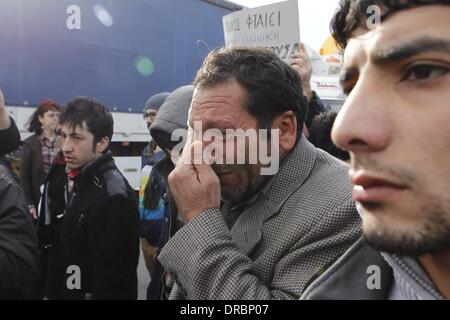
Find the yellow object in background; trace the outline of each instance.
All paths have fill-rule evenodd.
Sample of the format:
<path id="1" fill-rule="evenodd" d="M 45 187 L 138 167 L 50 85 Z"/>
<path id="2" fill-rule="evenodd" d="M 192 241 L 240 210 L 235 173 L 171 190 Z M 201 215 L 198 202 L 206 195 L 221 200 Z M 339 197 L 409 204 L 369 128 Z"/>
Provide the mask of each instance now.
<path id="1" fill-rule="evenodd" d="M 340 52 L 340 49 L 339 49 L 337 44 L 333 37 L 330 35 L 325 41 L 321 47 L 319 52 L 321 56 L 325 56 L 337 54 Z"/>

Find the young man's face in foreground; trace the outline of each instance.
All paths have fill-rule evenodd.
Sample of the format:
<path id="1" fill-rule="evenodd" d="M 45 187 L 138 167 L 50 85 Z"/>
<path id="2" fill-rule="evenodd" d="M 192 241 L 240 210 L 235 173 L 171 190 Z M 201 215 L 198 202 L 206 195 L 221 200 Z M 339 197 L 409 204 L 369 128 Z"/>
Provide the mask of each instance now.
<path id="1" fill-rule="evenodd" d="M 61 146 L 65 160 L 69 169 L 78 169 L 97 158 L 101 155 L 104 148 L 102 141 L 94 144 L 94 135 L 89 130 L 85 122 L 84 122 L 82 126 L 74 126 L 67 123 L 62 125 L 60 130 Z"/>
<path id="2" fill-rule="evenodd" d="M 395 13 L 373 30 L 357 29 L 349 41 L 345 52 L 343 73 L 341 78 L 343 87 L 348 97 L 335 123 L 332 136 L 335 143 L 341 148 L 351 152 L 352 168 L 350 175 L 354 184 L 354 197 L 363 207 L 363 226 L 366 239 L 381 250 L 414 255 L 448 250 L 450 246 L 450 23 L 450 6 L 428 5 Z"/>

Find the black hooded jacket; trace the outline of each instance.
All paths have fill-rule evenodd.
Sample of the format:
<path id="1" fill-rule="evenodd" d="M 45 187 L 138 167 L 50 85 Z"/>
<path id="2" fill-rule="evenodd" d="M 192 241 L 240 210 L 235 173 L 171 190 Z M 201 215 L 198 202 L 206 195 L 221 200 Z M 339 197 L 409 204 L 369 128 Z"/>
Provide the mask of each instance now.
<path id="1" fill-rule="evenodd" d="M 172 133 L 178 129 L 183 129 L 187 134 L 187 123 L 189 110 L 194 90 L 193 86 L 189 85 L 178 88 L 169 95 L 163 105 L 160 109 L 150 130 L 151 135 L 156 143 L 164 150 L 172 150 L 177 144 L 185 142 L 186 134 L 183 140 L 172 141 Z M 160 241 L 161 248 L 175 233 L 181 226 L 181 220 L 178 219 L 178 210 L 168 184 L 167 180 L 170 173 L 174 168 L 171 158 L 166 154 L 165 158 L 158 162 L 154 167 L 164 184 L 166 189 L 165 206 L 169 208 L 166 212 L 166 217 Z M 150 285 L 147 294 L 147 299 L 152 300 L 164 299 L 166 292 L 164 277 L 164 271 L 160 263 L 157 260 Z"/>

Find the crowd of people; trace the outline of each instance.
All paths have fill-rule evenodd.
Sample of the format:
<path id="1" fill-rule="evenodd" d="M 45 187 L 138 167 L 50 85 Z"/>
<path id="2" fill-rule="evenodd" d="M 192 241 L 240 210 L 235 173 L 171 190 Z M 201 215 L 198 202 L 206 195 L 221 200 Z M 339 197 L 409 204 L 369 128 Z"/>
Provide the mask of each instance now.
<path id="1" fill-rule="evenodd" d="M 149 130 L 149 143 L 142 153 L 141 182 L 138 198 L 115 164 L 110 148 L 114 124 L 109 108 L 91 97 L 75 97 L 62 107 L 47 98 L 36 109 L 29 122 L 30 137 L 24 140 L 21 171 L 19 182 L 5 165 L 0 164 L 0 299 L 137 299 L 137 265 L 141 249 L 151 280 L 146 291 L 148 300 L 185 299 L 263 300 L 270 299 L 450 299 L 450 197 L 445 190 L 450 178 L 449 164 L 450 38 L 450 8 L 448 0 L 407 1 L 342 1 L 331 23 L 334 38 L 343 50 L 344 60 L 340 81 L 347 98 L 339 113 L 332 112 L 311 89 L 311 62 L 303 45 L 288 65 L 269 50 L 237 46 L 217 49 L 208 54 L 191 84 L 151 96 L 145 105 L 143 116 Z M 13 119 L 8 116 L 0 92 L 0 157 L 20 147 L 20 134 Z M 378 4 L 383 14 L 380 25 L 366 25 L 368 5 Z M 277 164 L 277 171 L 266 174 L 273 164 L 263 161 L 268 157 Z M 245 132 L 244 144 L 239 144 L 238 132 Z M 256 149 L 251 149 L 252 137 L 256 137 Z"/>

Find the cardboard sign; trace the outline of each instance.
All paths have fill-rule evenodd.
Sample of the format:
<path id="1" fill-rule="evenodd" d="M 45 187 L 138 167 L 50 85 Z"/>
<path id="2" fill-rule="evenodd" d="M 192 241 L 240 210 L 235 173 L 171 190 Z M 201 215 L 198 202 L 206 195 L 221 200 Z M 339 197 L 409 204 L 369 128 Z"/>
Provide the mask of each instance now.
<path id="1" fill-rule="evenodd" d="M 223 17 L 223 26 L 226 46 L 239 45 L 244 45 L 258 47 L 270 48 L 282 59 L 288 63 L 291 54 L 299 52 L 300 34 L 299 11 L 298 0 L 291 0 L 289 1 L 243 10 L 227 15 Z"/>

